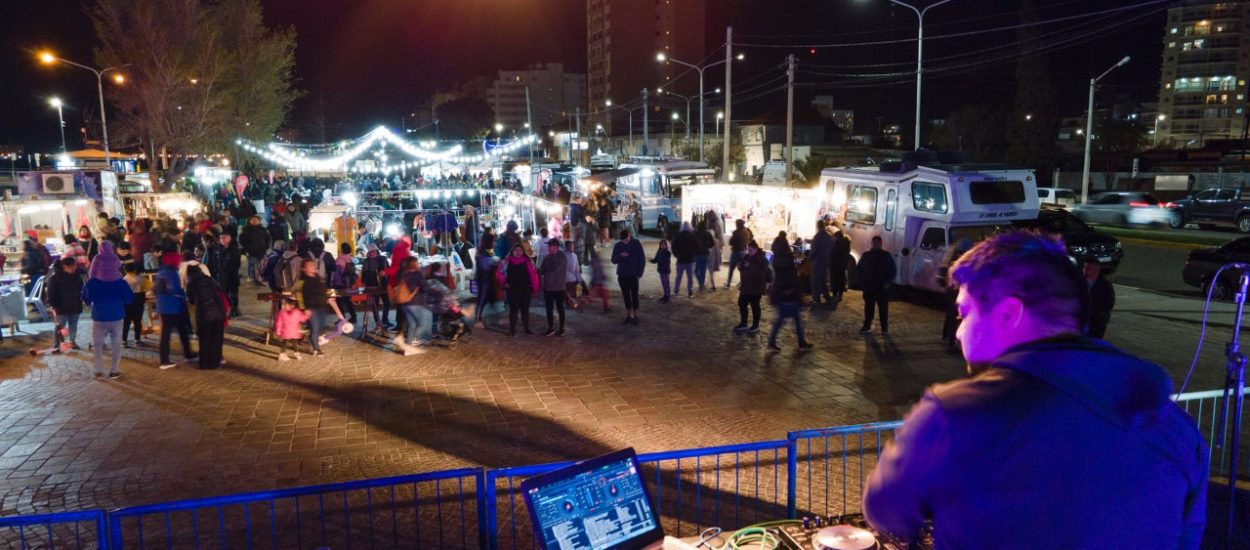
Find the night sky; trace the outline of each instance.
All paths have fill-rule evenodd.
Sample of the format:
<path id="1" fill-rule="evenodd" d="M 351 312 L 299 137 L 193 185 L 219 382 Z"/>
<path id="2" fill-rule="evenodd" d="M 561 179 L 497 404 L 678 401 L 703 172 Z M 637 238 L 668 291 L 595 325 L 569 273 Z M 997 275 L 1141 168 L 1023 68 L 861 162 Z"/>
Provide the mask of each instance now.
<path id="1" fill-rule="evenodd" d="M 294 26 L 298 34 L 297 73 L 306 95 L 297 104 L 289 125 L 311 134 L 319 112 L 325 112 L 328 138 L 353 137 L 380 123 L 399 128 L 400 118 L 433 91 L 476 75 L 543 62 L 561 62 L 577 72 L 585 71 L 585 0 L 262 0 L 268 24 Z M 749 59 L 735 69 L 735 80 L 745 90 L 781 74 L 785 54 L 797 54 L 800 67 L 799 83 L 845 82 L 848 77 L 815 75 L 803 69 L 818 64 L 821 72 L 839 75 L 914 71 L 915 43 L 834 48 L 838 44 L 914 39 L 916 14 L 882 0 L 708 0 L 734 24 L 736 43 L 821 45 L 813 55 L 807 47 L 778 48 L 742 47 Z M 80 146 L 81 107 L 96 104 L 94 76 L 85 70 L 64 66 L 50 68 L 38 64 L 31 52 L 47 46 L 66 58 L 91 65 L 95 38 L 81 0 L 0 0 L 0 144 L 26 145 L 28 151 L 50 151 L 59 146 L 55 110 L 46 105 L 47 96 L 63 97 L 70 149 Z M 1048 41 L 1071 40 L 1067 47 L 1049 52 L 1053 81 L 1067 114 L 1082 113 L 1089 79 L 1129 53 L 1134 61 L 1106 78 L 1099 99 L 1124 94 L 1150 102 L 1157 93 L 1165 3 L 1100 0 L 1035 0 L 1043 21 L 1137 5 L 1125 12 L 1058 21 L 1037 28 L 1044 34 L 1055 33 Z M 1022 0 L 955 0 L 928 12 L 926 25 L 925 60 L 964 65 L 1000 58 L 1017 36 L 1014 30 L 951 38 L 940 36 L 1016 25 Z M 924 99 L 926 119 L 977 102 L 1010 102 L 1015 89 L 1013 59 L 973 66 L 969 72 L 926 79 Z M 797 96 L 800 101 L 815 93 L 832 94 L 838 107 L 856 110 L 860 133 L 874 130 L 878 116 L 901 121 L 910 119 L 915 84 L 903 76 L 897 82 L 865 88 L 802 87 Z M 784 89 L 735 105 L 735 119 L 784 105 Z M 690 77 L 676 86 L 691 94 L 697 83 Z M 653 52 L 639 52 L 639 63 L 652 63 Z M 708 80 L 723 81 L 723 73 L 709 71 Z"/>

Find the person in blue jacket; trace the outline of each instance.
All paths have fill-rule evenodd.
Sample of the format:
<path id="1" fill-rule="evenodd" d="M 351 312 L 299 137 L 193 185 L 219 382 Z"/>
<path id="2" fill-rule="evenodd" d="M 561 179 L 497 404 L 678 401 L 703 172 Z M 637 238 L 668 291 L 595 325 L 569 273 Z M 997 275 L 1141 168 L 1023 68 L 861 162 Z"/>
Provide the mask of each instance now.
<path id="1" fill-rule="evenodd" d="M 168 369 L 176 366 L 170 359 L 170 339 L 172 331 L 178 331 L 185 358 L 189 361 L 199 357 L 191 351 L 189 339 L 190 323 L 186 301 L 187 297 L 180 280 L 178 269 L 182 262 L 181 254 L 175 249 L 168 249 L 160 255 L 162 265 L 154 278 L 153 285 L 157 311 L 161 318 L 161 333 L 159 347 L 160 369 Z"/>
<path id="2" fill-rule="evenodd" d="M 115 253 L 112 242 L 106 240 L 99 246 L 99 251 L 91 263 L 89 271 L 89 279 L 83 287 L 82 302 L 91 306 L 95 377 L 99 378 L 105 374 L 103 355 L 106 338 L 111 346 L 112 361 L 108 379 L 120 378 L 120 366 L 122 343 L 122 328 L 126 307 L 133 300 L 133 293 L 128 283 L 123 280 L 121 270 L 121 261 Z"/>
<path id="3" fill-rule="evenodd" d="M 641 242 L 636 239 L 632 238 L 628 230 L 622 230 L 619 235 L 621 239 L 614 245 L 611 257 L 611 262 L 617 265 L 617 276 L 627 315 L 624 324 L 639 325 L 638 317 L 640 301 L 639 292 L 639 281 L 645 270 L 647 260 Z"/>
<path id="4" fill-rule="evenodd" d="M 962 321 L 956 333 L 972 377 L 929 388 L 887 447 L 866 486 L 862 507 L 873 527 L 912 539 L 931 521 L 934 542 L 937 548 L 1200 548 L 1205 519 L 1209 453 L 1193 418 L 1170 399 L 1173 386 L 1164 369 L 1083 334 L 1089 302 L 1084 278 L 1060 241 L 1024 231 L 993 236 L 969 250 L 949 270 L 958 291 L 956 302 Z"/>

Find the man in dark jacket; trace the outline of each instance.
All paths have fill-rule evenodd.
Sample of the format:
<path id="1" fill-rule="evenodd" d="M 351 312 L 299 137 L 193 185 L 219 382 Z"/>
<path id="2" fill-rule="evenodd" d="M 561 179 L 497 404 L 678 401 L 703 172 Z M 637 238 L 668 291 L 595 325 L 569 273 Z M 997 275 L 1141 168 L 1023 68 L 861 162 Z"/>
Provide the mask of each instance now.
<path id="1" fill-rule="evenodd" d="M 672 250 L 676 268 L 673 292 L 679 296 L 682 278 L 684 273 L 687 283 L 688 296 L 693 296 L 693 274 L 696 254 L 699 248 L 699 240 L 694 233 L 689 222 L 683 222 L 681 230 L 673 239 Z"/>
<path id="2" fill-rule="evenodd" d="M 728 288 L 731 286 L 735 270 L 740 262 L 746 254 L 747 244 L 755 240 L 753 234 L 746 226 L 744 220 L 739 219 L 735 221 L 735 229 L 732 233 L 729 241 L 731 251 L 728 262 L 729 266 L 727 281 L 724 287 Z"/>
<path id="3" fill-rule="evenodd" d="M 46 260 L 46 248 L 38 242 L 37 237 L 29 236 L 23 242 L 23 253 L 20 266 L 21 273 L 28 278 L 25 287 L 25 294 L 29 295 L 38 279 L 48 274 L 49 266 Z"/>
<path id="4" fill-rule="evenodd" d="M 545 336 L 563 335 L 565 324 L 565 302 L 567 298 L 566 288 L 568 275 L 567 271 L 567 258 L 560 250 L 560 240 L 552 238 L 546 243 L 547 252 L 538 268 L 543 292 L 548 326 Z M 553 306 L 558 314 L 559 320 L 559 329 L 555 328 L 553 321 Z"/>
<path id="5" fill-rule="evenodd" d="M 957 333 L 972 378 L 930 388 L 906 419 L 867 483 L 863 505 L 868 519 L 877 529 L 912 538 L 930 521 L 938 548 L 1060 547 L 1065 548 L 1199 548 L 1205 521 L 1208 453 L 1194 420 L 1169 399 L 1173 386 L 1164 370 L 1102 342 L 1080 336 L 1088 305 L 1084 279 L 1061 244 L 1044 236 L 1018 232 L 995 236 L 979 244 L 956 263 L 950 274 L 959 288 L 958 305 L 963 321 Z"/>
<path id="6" fill-rule="evenodd" d="M 836 231 L 833 236 L 834 240 L 829 266 L 830 274 L 830 287 L 836 301 L 841 299 L 847 287 L 847 273 L 851 258 L 851 242 L 843 231 Z"/>
<path id="7" fill-rule="evenodd" d="M 248 219 L 247 225 L 242 229 L 239 242 L 247 256 L 247 269 L 248 275 L 256 286 L 260 286 L 262 282 L 259 278 L 258 269 L 269 248 L 271 240 L 268 232 L 260 223 L 260 217 L 251 215 Z"/>
<path id="8" fill-rule="evenodd" d="M 222 357 L 224 341 L 224 333 L 226 321 L 226 303 L 221 299 L 222 291 L 215 280 L 203 274 L 201 269 L 188 269 L 186 293 L 189 304 L 195 306 L 196 327 L 199 343 L 199 369 L 204 370 L 217 368 L 223 361 Z"/>
<path id="9" fill-rule="evenodd" d="M 74 349 L 80 349 L 76 341 L 78 322 L 83 309 L 82 295 L 83 279 L 78 275 L 76 258 L 62 258 L 56 265 L 56 269 L 44 283 L 44 301 L 56 318 L 56 329 L 54 333 L 55 347 L 62 343 L 61 328 L 68 328 L 68 340 Z"/>
<path id="10" fill-rule="evenodd" d="M 646 261 L 645 252 L 639 240 L 632 238 L 628 230 L 621 230 L 620 235 L 620 240 L 614 245 L 610 262 L 617 265 L 617 272 L 618 280 L 627 313 L 625 324 L 639 325 L 638 314 L 640 304 L 639 287 L 639 281 L 645 271 Z"/>
<path id="11" fill-rule="evenodd" d="M 772 328 L 768 344 L 768 351 L 780 351 L 777 341 L 778 334 L 787 319 L 794 319 L 799 350 L 810 349 L 815 346 L 806 341 L 802 320 L 802 295 L 799 285 L 799 279 L 793 253 L 785 240 L 785 235 L 782 231 L 773 244 L 773 268 L 775 279 L 771 287 L 771 300 L 777 311 L 777 317 Z"/>
<path id="12" fill-rule="evenodd" d="M 1101 266 L 1095 259 L 1087 259 L 1083 265 L 1083 271 L 1090 297 L 1089 317 L 1087 334 L 1092 338 L 1103 339 L 1115 304 L 1115 291 L 1113 286 L 1103 275 Z"/>
<path id="13" fill-rule="evenodd" d="M 875 309 L 879 310 L 882 334 L 888 334 L 888 321 L 889 291 L 896 275 L 896 266 L 892 255 L 883 249 L 881 236 L 874 236 L 871 241 L 872 248 L 862 255 L 857 267 L 864 301 L 864 319 L 860 334 L 870 334 Z"/>
<path id="14" fill-rule="evenodd" d="M 829 290 L 827 278 L 829 274 L 835 240 L 827 229 L 827 223 L 823 220 L 818 220 L 815 234 L 812 239 L 808 259 L 811 263 L 811 273 L 810 278 L 812 301 L 818 304 L 826 299 L 826 294 Z"/>
<path id="15" fill-rule="evenodd" d="M 734 332 L 758 332 L 761 312 L 761 299 L 766 290 L 769 271 L 768 261 L 765 256 L 761 254 L 757 244 L 753 240 L 747 242 L 745 246 L 745 253 L 737 263 L 741 273 L 741 282 L 739 288 L 738 306 L 740 315 L 740 323 L 734 327 Z M 748 305 L 752 315 L 752 323 L 748 328 L 747 321 Z"/>
<path id="16" fill-rule="evenodd" d="M 210 272 L 220 288 L 226 295 L 230 303 L 230 318 L 239 318 L 238 290 L 241 282 L 240 278 L 241 258 L 242 253 L 229 232 L 223 232 L 220 236 L 217 244 L 213 245 L 218 249 L 214 257 L 214 263 L 209 264 Z"/>

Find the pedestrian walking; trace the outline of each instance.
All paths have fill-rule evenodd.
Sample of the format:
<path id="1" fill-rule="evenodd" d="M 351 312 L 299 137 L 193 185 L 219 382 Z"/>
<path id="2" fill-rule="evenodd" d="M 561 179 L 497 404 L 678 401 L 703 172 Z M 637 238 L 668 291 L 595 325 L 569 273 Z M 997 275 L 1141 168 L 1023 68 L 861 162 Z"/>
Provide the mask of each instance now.
<path id="1" fill-rule="evenodd" d="M 659 299 L 660 303 L 669 303 L 671 298 L 670 285 L 670 281 L 672 256 L 667 239 L 661 239 L 655 256 L 650 261 L 650 263 L 656 264 L 656 270 L 659 276 L 661 283 L 663 292 L 663 296 Z"/>
<path id="2" fill-rule="evenodd" d="M 717 285 L 715 279 L 716 274 L 720 271 L 723 258 L 724 236 L 724 229 L 722 220 L 720 215 L 713 210 L 707 210 L 704 217 L 708 232 L 711 237 L 711 245 L 709 249 L 707 271 L 708 279 L 708 283 L 712 291 L 716 291 Z"/>
<path id="3" fill-rule="evenodd" d="M 310 318 L 308 312 L 298 308 L 297 300 L 290 298 L 284 298 L 280 309 L 275 318 L 274 333 L 284 347 L 277 357 L 277 361 L 288 361 L 292 359 L 298 360 L 302 358 L 299 351 L 299 342 L 303 339 L 302 324 Z M 287 355 L 288 349 L 292 355 Z"/>
<path id="4" fill-rule="evenodd" d="M 230 232 L 223 230 L 213 247 L 217 249 L 212 260 L 208 265 L 213 278 L 229 300 L 229 314 L 231 318 L 240 317 L 238 295 L 241 279 L 240 274 L 243 252 L 234 239 Z"/>
<path id="5" fill-rule="evenodd" d="M 740 316 L 740 323 L 734 328 L 734 332 L 758 332 L 761 313 L 761 299 L 766 291 L 771 272 L 766 258 L 760 251 L 757 243 L 750 241 L 746 244 L 744 254 L 737 264 L 740 274 L 739 297 L 737 302 Z M 751 325 L 747 324 L 749 307 L 751 315 Z"/>
<path id="6" fill-rule="evenodd" d="M 694 273 L 701 292 L 706 290 L 706 282 L 709 259 L 710 252 L 714 245 L 714 240 L 705 223 L 701 221 L 696 228 L 695 235 L 697 242 L 697 246 L 694 257 Z M 714 285 L 711 290 L 715 291 Z"/>
<path id="7" fill-rule="evenodd" d="M 1101 264 L 1095 258 L 1085 258 L 1083 266 L 1083 273 L 1089 294 L 1089 317 L 1087 334 L 1092 338 L 1103 339 L 1111 317 L 1111 313 L 1115 305 L 1115 291 L 1113 286 L 1104 276 Z"/>
<path id="8" fill-rule="evenodd" d="M 695 256 L 699 247 L 699 239 L 695 235 L 691 225 L 688 221 L 684 221 L 679 232 L 674 238 L 672 245 L 672 251 L 676 265 L 674 292 L 679 295 L 683 274 L 686 279 L 688 296 L 693 297 L 693 274 L 695 263 Z"/>
<path id="9" fill-rule="evenodd" d="M 377 245 L 372 243 L 366 246 L 366 255 L 361 267 L 361 280 L 365 288 L 373 291 L 368 298 L 371 303 L 374 321 L 379 331 L 384 333 L 393 326 L 389 320 L 390 302 L 385 272 L 389 266 L 387 258 L 383 255 Z"/>
<path id="10" fill-rule="evenodd" d="M 730 251 L 727 281 L 724 287 L 728 288 L 732 285 L 734 273 L 738 266 L 738 264 L 745 255 L 748 243 L 754 241 L 754 234 L 747 228 L 744 220 L 739 219 L 735 221 L 735 229 L 731 235 L 730 240 Z"/>
<path id="11" fill-rule="evenodd" d="M 495 242 L 495 236 L 488 231 L 482 238 L 476 249 L 475 266 L 475 275 L 477 290 L 477 298 L 474 316 L 475 316 L 475 328 L 485 328 L 484 319 L 487 309 L 497 303 L 498 299 L 496 290 L 503 287 L 496 283 L 495 276 L 498 262 L 493 253 Z"/>
<path id="12" fill-rule="evenodd" d="M 147 278 L 141 275 L 141 266 L 137 263 L 132 263 L 126 267 L 126 272 L 123 278 L 131 290 L 134 298 L 126 305 L 122 331 L 122 342 L 125 347 L 131 346 L 127 341 L 128 334 L 132 329 L 134 346 L 139 347 L 141 343 L 143 316 L 146 304 L 146 295 L 151 286 Z"/>
<path id="13" fill-rule="evenodd" d="M 870 333 L 875 310 L 879 312 L 880 325 L 882 334 L 889 334 L 889 293 L 896 275 L 896 265 L 891 254 L 882 248 L 882 240 L 879 235 L 871 238 L 871 249 L 863 253 L 857 266 L 864 302 L 864 321 L 860 332 L 865 335 Z"/>
<path id="14" fill-rule="evenodd" d="M 121 338 L 126 306 L 134 298 L 130 286 L 122 279 L 120 261 L 114 251 L 112 242 L 104 241 L 90 267 L 88 280 L 82 290 L 81 301 L 91 307 L 95 376 L 99 378 L 105 375 L 103 357 L 106 341 L 111 345 L 111 367 L 108 373 L 109 380 L 121 377 L 120 367 L 122 343 Z"/>
<path id="15" fill-rule="evenodd" d="M 339 321 L 345 319 L 336 302 L 330 299 L 330 290 L 325 278 L 318 274 L 318 266 L 323 262 L 308 260 L 300 263 L 301 275 L 294 293 L 301 299 L 301 308 L 309 311 L 310 339 L 313 357 L 324 356 L 321 346 L 329 342 L 333 336 L 336 319 L 330 317 L 332 313 Z"/>
<path id="16" fill-rule="evenodd" d="M 780 351 L 777 341 L 777 335 L 787 319 L 793 319 L 797 336 L 799 350 L 812 349 L 812 344 L 806 342 L 801 313 L 802 307 L 802 296 L 792 250 L 786 241 L 783 233 L 779 238 L 781 246 L 775 241 L 773 245 L 773 261 L 774 281 L 771 287 L 770 295 L 772 303 L 777 310 L 777 316 L 770 334 L 768 346 L 769 351 Z"/>
<path id="17" fill-rule="evenodd" d="M 828 231 L 826 222 L 822 219 L 817 221 L 815 234 L 810 242 L 811 246 L 807 258 L 811 263 L 811 271 L 810 278 L 812 299 L 815 304 L 819 304 L 826 299 L 826 295 L 829 291 L 828 279 L 835 241 Z"/>
<path id="18" fill-rule="evenodd" d="M 252 281 L 255 286 L 262 286 L 260 267 L 270 246 L 271 238 L 267 230 L 261 225 L 259 216 L 254 215 L 248 218 L 247 224 L 242 230 L 238 241 L 247 257 L 247 275 Z"/>
<path id="19" fill-rule="evenodd" d="M 168 369 L 177 366 L 170 359 L 170 338 L 173 331 L 177 331 L 182 345 L 184 357 L 188 361 L 197 359 L 198 355 L 192 353 L 189 339 L 190 333 L 190 323 L 186 301 L 187 297 L 179 276 L 178 270 L 182 262 L 181 254 L 173 247 L 161 253 L 161 266 L 153 280 L 153 292 L 156 298 L 157 311 L 161 319 L 161 333 L 159 343 L 160 369 Z"/>
<path id="20" fill-rule="evenodd" d="M 397 282 L 394 286 L 394 301 L 398 310 L 405 317 L 404 332 L 395 336 L 394 342 L 403 355 L 410 356 L 424 353 L 424 346 L 429 340 L 433 323 L 433 314 L 427 307 L 424 293 L 426 282 L 416 257 L 407 257 L 401 261 Z"/>
<path id="21" fill-rule="evenodd" d="M 622 230 L 619 235 L 621 239 L 614 245 L 611 260 L 617 266 L 617 276 L 627 315 L 625 324 L 639 325 L 639 320 L 638 316 L 640 303 L 639 288 L 639 282 L 645 270 L 646 263 L 645 252 L 639 240 L 633 238 L 628 230 Z"/>
<path id="22" fill-rule="evenodd" d="M 331 287 L 337 291 L 346 291 L 354 289 L 359 279 L 353 256 L 353 244 L 343 241 L 339 246 L 339 254 L 334 263 L 334 268 L 331 277 Z M 358 321 L 355 308 L 351 296 L 342 295 L 336 298 L 339 310 L 345 312 L 349 323 L 354 325 Z"/>
<path id="23" fill-rule="evenodd" d="M 194 307 L 195 315 L 195 326 L 199 344 L 199 370 L 217 369 L 223 362 L 224 333 L 230 308 L 225 292 L 215 280 L 205 274 L 199 269 L 188 269 L 186 292 L 188 303 Z"/>
<path id="24" fill-rule="evenodd" d="M 516 336 L 516 323 L 519 316 L 522 321 L 525 335 L 532 335 L 529 323 L 529 309 L 533 294 L 539 291 L 539 279 L 536 269 L 521 243 L 512 246 L 508 255 L 501 263 L 500 268 L 497 272 L 497 279 L 503 286 L 507 295 L 507 300 L 509 311 L 509 336 Z"/>
<path id="25" fill-rule="evenodd" d="M 57 350 L 62 342 L 62 329 L 65 327 L 69 343 L 73 349 L 81 349 L 76 342 L 79 318 L 83 310 L 81 295 L 83 291 L 83 280 L 78 274 L 78 267 L 76 258 L 61 258 L 56 264 L 56 269 L 46 278 L 43 290 L 43 299 L 56 320 L 56 329 L 54 333 L 54 346 Z"/>
<path id="26" fill-rule="evenodd" d="M 566 304 L 570 307 L 575 309 L 579 308 L 578 293 L 579 286 L 585 289 L 585 284 L 582 277 L 581 266 L 576 253 L 576 248 L 574 244 L 571 240 L 564 241 L 565 249 L 563 253 L 566 259 Z"/>
<path id="27" fill-rule="evenodd" d="M 840 300 L 847 289 L 847 275 L 851 260 L 851 241 L 843 231 L 835 231 L 834 240 L 829 266 L 831 291 L 835 300 Z"/>
<path id="28" fill-rule="evenodd" d="M 568 259 L 561 250 L 560 240 L 552 238 L 546 244 L 546 252 L 538 269 L 540 277 L 548 326 L 546 336 L 562 336 L 565 331 L 565 303 L 567 299 L 566 287 L 568 278 Z M 558 314 L 559 321 L 558 330 L 553 324 L 553 307 Z"/>
<path id="29" fill-rule="evenodd" d="M 609 303 L 609 294 L 606 286 L 607 278 L 605 266 L 602 260 L 594 246 L 588 246 L 590 261 L 591 279 L 588 300 L 599 299 L 602 303 L 602 309 L 603 313 L 609 313 L 611 310 Z"/>

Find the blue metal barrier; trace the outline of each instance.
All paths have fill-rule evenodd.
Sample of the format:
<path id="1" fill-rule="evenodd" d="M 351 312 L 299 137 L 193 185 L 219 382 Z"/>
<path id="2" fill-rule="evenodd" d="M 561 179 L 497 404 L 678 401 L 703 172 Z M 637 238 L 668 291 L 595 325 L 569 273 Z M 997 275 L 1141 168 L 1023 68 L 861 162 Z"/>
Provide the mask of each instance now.
<path id="1" fill-rule="evenodd" d="M 884 447 L 885 440 L 893 435 L 902 421 L 876 423 L 789 432 L 786 437 L 789 445 L 787 469 L 787 518 L 798 518 L 799 497 L 806 496 L 804 511 L 824 516 L 859 512 L 858 505 L 864 482 Z M 831 473 L 829 463 L 839 459 L 840 465 Z M 831 495 L 831 485 L 835 489 Z M 840 503 L 840 507 L 830 505 Z"/>
<path id="2" fill-rule="evenodd" d="M 661 517 L 667 532 L 676 536 L 690 535 L 708 526 L 734 527 L 778 517 L 781 513 L 782 467 L 787 441 L 779 440 L 723 446 L 643 454 L 639 456 L 657 515 Z M 519 488 L 521 479 L 543 474 L 573 463 L 564 462 L 549 464 L 487 470 L 484 495 L 487 518 L 483 529 L 489 536 L 487 547 L 531 548 L 535 546 L 526 509 Z"/>
<path id="3" fill-rule="evenodd" d="M 106 513 L 102 510 L 90 510 L 84 511 L 20 516 L 0 518 L 0 541 L 8 547 L 23 550 L 30 548 L 46 549 L 65 548 L 81 549 L 94 547 L 103 550 L 110 548 L 106 528 Z"/>
<path id="4" fill-rule="evenodd" d="M 287 548 L 330 547 L 334 548 L 457 547 L 470 547 L 470 540 L 480 546 L 483 542 L 480 511 L 476 510 L 481 498 L 476 494 L 485 475 L 480 468 L 464 468 L 430 473 L 248 493 L 124 508 L 108 513 L 112 548 Z"/>

